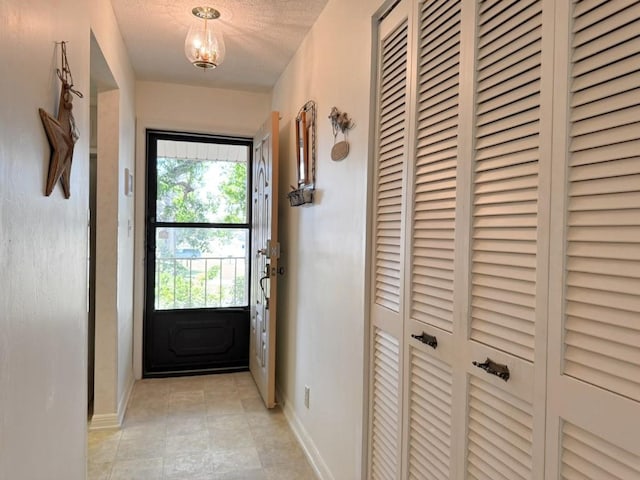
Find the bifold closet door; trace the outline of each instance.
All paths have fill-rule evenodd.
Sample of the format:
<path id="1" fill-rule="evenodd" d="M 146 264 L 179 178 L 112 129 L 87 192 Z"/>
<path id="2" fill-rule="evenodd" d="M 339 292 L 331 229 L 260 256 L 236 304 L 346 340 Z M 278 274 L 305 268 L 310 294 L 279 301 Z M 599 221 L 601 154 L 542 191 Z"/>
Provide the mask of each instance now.
<path id="1" fill-rule="evenodd" d="M 370 406 L 368 479 L 472 480 L 639 479 L 640 467 L 640 0 L 422 0 L 399 2 L 378 24 L 378 64 L 372 230 Z"/>
<path id="2" fill-rule="evenodd" d="M 609 479 L 630 480 L 640 478 L 640 1 L 575 1 L 558 3 L 558 35 L 556 132 L 553 194 L 554 198 L 552 250 L 549 368 L 547 477 L 569 479 Z"/>
<path id="3" fill-rule="evenodd" d="M 410 1 L 406 0 L 399 3 L 383 17 L 378 26 L 378 67 L 375 120 L 374 199 L 372 225 L 372 264 L 370 322 L 370 351 L 369 454 L 368 478 L 375 480 L 399 480 L 401 473 L 402 406 L 402 341 L 404 309 L 402 280 L 405 269 L 404 239 L 406 202 L 408 118 L 408 95 L 410 27 L 408 17 Z"/>
<path id="4" fill-rule="evenodd" d="M 466 256 L 468 260 L 457 263 L 456 304 L 460 304 L 457 340 L 461 365 L 454 372 L 454 397 L 462 396 L 465 400 L 453 412 L 458 420 L 453 436 L 464 439 L 455 462 L 464 470 L 456 478 L 492 480 L 527 480 L 544 478 L 546 339 L 550 158 L 552 99 L 553 35 L 553 3 L 540 0 L 512 1 L 463 1 L 463 32 L 475 24 L 474 35 L 468 29 L 463 44 L 463 58 L 473 57 L 472 65 L 463 64 L 463 71 L 474 72 L 461 83 L 464 108 L 473 112 L 469 129 L 466 116 L 462 121 L 462 135 L 474 138 L 472 148 L 460 152 L 460 185 L 458 199 L 461 211 L 469 211 L 469 217 L 459 215 L 456 222 L 457 255 Z"/>
<path id="5" fill-rule="evenodd" d="M 541 480 L 544 474 L 545 384 L 549 183 L 552 91 L 543 96 L 543 84 L 551 85 L 552 38 L 543 43 L 543 13 L 543 1 L 421 2 L 418 41 L 415 160 L 409 182 L 413 193 L 411 217 L 412 234 L 408 249 L 410 299 L 406 311 L 407 393 L 405 412 L 407 420 L 407 478 L 442 479 Z M 437 348 L 430 347 L 426 342 L 437 337 Z"/>
<path id="6" fill-rule="evenodd" d="M 405 478 L 417 480 L 448 480 L 454 477 L 455 467 L 452 462 L 453 378 L 455 347 L 453 338 L 454 326 L 454 267 L 457 170 L 458 156 L 461 2 L 448 0 L 420 1 L 417 13 L 417 65 L 412 117 L 416 122 L 409 161 L 409 195 L 407 252 L 409 268 L 404 280 L 408 286 L 405 331 L 405 441 L 404 454 Z"/>

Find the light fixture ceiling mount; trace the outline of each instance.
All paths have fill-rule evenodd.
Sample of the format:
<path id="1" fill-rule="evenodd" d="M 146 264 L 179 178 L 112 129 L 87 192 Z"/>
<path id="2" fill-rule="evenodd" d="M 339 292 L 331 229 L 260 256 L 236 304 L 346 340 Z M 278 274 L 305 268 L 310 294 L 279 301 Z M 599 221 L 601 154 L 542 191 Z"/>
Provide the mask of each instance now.
<path id="1" fill-rule="evenodd" d="M 203 19 L 209 20 L 216 19 L 220 17 L 220 13 L 217 9 L 210 7 L 206 7 L 200 6 L 192 8 L 192 14 L 197 17 Z"/>
<path id="2" fill-rule="evenodd" d="M 212 69 L 217 67 L 222 63 L 225 53 L 225 46 L 221 31 L 213 26 L 209 21 L 219 19 L 220 13 L 217 9 L 206 6 L 199 6 L 192 9 L 192 14 L 196 19 L 189 30 L 185 42 L 185 53 L 190 62 L 195 66 L 204 70 Z"/>

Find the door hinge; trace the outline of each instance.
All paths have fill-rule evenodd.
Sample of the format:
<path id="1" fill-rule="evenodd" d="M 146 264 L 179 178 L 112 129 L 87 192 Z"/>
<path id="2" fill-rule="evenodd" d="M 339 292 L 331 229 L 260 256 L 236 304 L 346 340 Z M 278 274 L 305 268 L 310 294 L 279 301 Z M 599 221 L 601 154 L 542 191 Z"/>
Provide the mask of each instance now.
<path id="1" fill-rule="evenodd" d="M 279 242 L 273 242 L 269 239 L 268 241 L 267 239 L 267 258 L 279 259 L 280 255 L 280 246 Z"/>

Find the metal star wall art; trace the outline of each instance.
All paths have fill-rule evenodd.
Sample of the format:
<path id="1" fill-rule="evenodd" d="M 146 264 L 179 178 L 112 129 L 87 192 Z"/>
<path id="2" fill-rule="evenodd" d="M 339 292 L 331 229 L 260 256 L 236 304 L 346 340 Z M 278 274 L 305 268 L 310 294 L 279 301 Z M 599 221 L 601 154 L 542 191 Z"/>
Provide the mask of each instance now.
<path id="1" fill-rule="evenodd" d="M 73 80 L 66 56 L 66 42 L 61 42 L 62 60 L 62 68 L 56 71 L 62 83 L 57 118 L 40 108 L 39 112 L 51 149 L 51 154 L 45 191 L 46 197 L 51 194 L 56 183 L 60 180 L 65 198 L 70 198 L 70 177 L 74 146 L 79 137 L 72 112 L 72 93 L 82 99 L 83 94 L 73 88 Z"/>

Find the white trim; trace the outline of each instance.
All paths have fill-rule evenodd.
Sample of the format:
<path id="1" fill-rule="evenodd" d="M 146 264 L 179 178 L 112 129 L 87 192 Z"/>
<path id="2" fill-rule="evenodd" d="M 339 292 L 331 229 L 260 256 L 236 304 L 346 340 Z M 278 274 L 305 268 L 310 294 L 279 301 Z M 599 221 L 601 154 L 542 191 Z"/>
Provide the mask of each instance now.
<path id="1" fill-rule="evenodd" d="M 281 406 L 286 420 L 299 443 L 316 476 L 320 480 L 335 480 L 335 478 L 321 456 L 319 451 L 313 442 L 312 438 L 302 424 L 290 404 L 282 394 L 282 391 L 276 387 L 276 392 L 277 404 Z"/>
<path id="2" fill-rule="evenodd" d="M 89 430 L 91 431 L 109 429 L 120 429 L 121 425 L 117 414 L 113 413 L 111 414 L 105 414 L 93 415 L 91 421 L 89 425 Z"/>
<path id="3" fill-rule="evenodd" d="M 145 266 L 145 243 L 146 216 L 145 209 L 146 195 L 140 192 L 146 192 L 146 134 L 147 122 L 138 118 L 136 122 L 135 158 L 134 177 L 134 189 L 137 193 L 134 197 L 134 244 L 133 317 L 133 370 L 135 379 L 141 379 L 143 372 L 143 327 Z"/>
<path id="4" fill-rule="evenodd" d="M 89 424 L 89 430 L 91 431 L 109 429 L 120 429 L 122 426 L 126 412 L 127 407 L 133 390 L 134 382 L 133 376 L 129 376 L 129 381 L 126 389 L 118 404 L 118 408 L 116 413 L 102 414 L 95 414 L 93 415 Z"/>
<path id="5" fill-rule="evenodd" d="M 120 427 L 123 423 L 124 419 L 128 405 L 133 389 L 135 381 L 133 376 L 129 373 L 129 380 L 124 393 L 120 399 L 117 412 L 118 420 Z"/>

